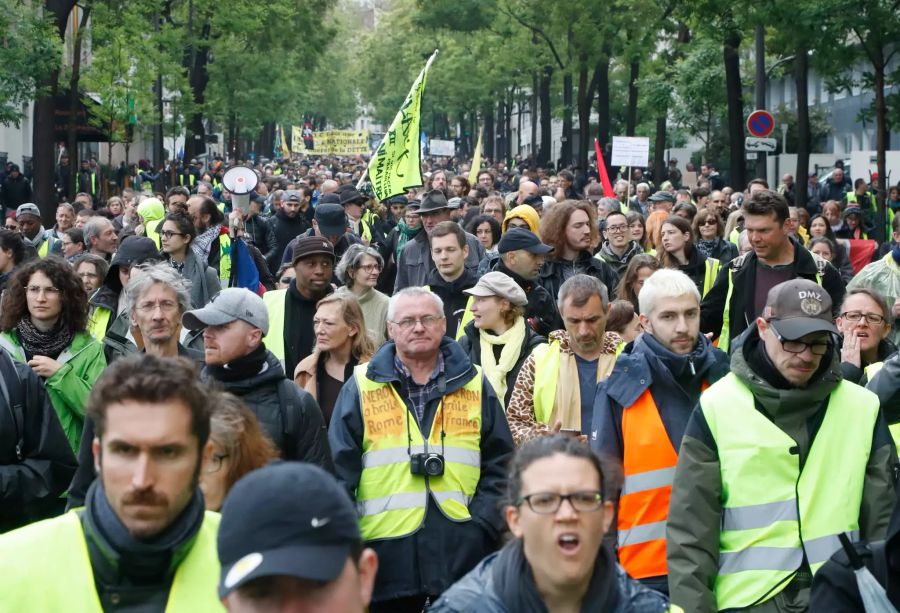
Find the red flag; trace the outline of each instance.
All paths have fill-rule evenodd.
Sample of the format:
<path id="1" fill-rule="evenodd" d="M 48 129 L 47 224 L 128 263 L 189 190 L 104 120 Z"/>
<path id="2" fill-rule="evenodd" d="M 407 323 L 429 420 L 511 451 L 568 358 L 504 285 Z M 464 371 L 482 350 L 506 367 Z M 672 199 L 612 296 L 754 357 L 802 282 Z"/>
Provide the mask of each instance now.
<path id="1" fill-rule="evenodd" d="M 606 167 L 604 158 L 601 152 L 599 141 L 596 137 L 595 140 L 595 146 L 598 170 L 605 197 L 615 197 L 614 189 L 610 181 Z"/>

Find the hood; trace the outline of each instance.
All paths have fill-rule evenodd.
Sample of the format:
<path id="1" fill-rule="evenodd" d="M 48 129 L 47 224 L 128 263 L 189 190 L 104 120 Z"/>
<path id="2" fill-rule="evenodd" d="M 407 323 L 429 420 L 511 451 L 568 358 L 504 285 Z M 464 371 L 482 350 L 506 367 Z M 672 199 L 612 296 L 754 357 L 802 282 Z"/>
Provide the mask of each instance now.
<path id="1" fill-rule="evenodd" d="M 644 252 L 638 242 L 631 240 L 622 256 L 617 255 L 611 248 L 608 241 L 605 241 L 598 255 L 608 262 L 614 262 L 624 264 L 634 256 Z"/>
<path id="2" fill-rule="evenodd" d="M 530 205 L 524 204 L 515 207 L 508 211 L 505 216 L 501 225 L 502 232 L 507 232 L 509 221 L 514 218 L 521 218 L 527 223 L 531 232 L 538 234 L 538 230 L 540 223 L 540 218 L 535 208 Z"/>
<path id="3" fill-rule="evenodd" d="M 143 221 L 145 225 L 155 221 L 161 220 L 165 215 L 165 209 L 163 204 L 158 198 L 147 198 L 137 207 L 137 212 Z"/>
<path id="4" fill-rule="evenodd" d="M 451 392 L 460 388 L 473 378 L 477 371 L 470 361 L 467 355 L 456 341 L 446 336 L 441 340 L 440 349 L 443 355 L 446 380 L 446 391 Z M 399 381 L 394 364 L 394 358 L 396 354 L 396 346 L 393 340 L 384 343 L 372 357 L 368 366 L 367 375 L 371 380 L 381 382 L 395 382 Z"/>

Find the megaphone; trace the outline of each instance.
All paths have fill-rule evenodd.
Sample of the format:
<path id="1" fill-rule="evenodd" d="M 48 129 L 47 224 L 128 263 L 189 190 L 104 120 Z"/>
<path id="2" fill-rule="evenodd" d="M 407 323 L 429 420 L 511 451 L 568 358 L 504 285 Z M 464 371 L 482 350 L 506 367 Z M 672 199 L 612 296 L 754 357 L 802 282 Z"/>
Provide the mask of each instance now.
<path id="1" fill-rule="evenodd" d="M 246 214 L 249 213 L 250 194 L 252 193 L 258 182 L 258 178 L 254 170 L 248 167 L 242 166 L 234 166 L 227 170 L 224 174 L 222 181 L 224 186 L 232 195 L 232 206 L 241 210 Z"/>

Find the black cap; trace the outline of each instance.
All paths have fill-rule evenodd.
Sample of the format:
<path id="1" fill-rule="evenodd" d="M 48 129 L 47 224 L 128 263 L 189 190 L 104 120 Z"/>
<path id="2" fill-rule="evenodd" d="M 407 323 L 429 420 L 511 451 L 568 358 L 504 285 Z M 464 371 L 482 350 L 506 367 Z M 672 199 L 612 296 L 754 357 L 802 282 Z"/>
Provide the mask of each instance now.
<path id="1" fill-rule="evenodd" d="M 319 233 L 325 236 L 337 236 L 345 234 L 347 226 L 347 217 L 342 206 L 338 204 L 326 203 L 319 203 L 315 210 L 314 218 L 318 226 Z"/>
<path id="2" fill-rule="evenodd" d="M 331 475 L 315 465 L 296 462 L 279 462 L 248 473 L 235 484 L 224 500 L 217 541 L 221 571 L 218 595 L 222 598 L 249 581 L 262 577 L 281 575 L 320 582 L 330 582 L 340 576 L 353 549 L 360 546 L 362 541 L 355 507 L 346 492 Z"/>
<path id="3" fill-rule="evenodd" d="M 365 204 L 367 198 L 354 187 L 348 185 L 348 189 L 343 190 L 340 195 L 340 204 L 343 205 L 354 203 L 359 204 Z"/>
<path id="4" fill-rule="evenodd" d="M 498 253 L 503 254 L 512 251 L 521 250 L 525 250 L 533 254 L 537 254 L 542 255 L 553 251 L 553 247 L 543 243 L 537 235 L 530 231 L 523 228 L 511 228 L 504 233 L 501 238 L 498 245 Z"/>

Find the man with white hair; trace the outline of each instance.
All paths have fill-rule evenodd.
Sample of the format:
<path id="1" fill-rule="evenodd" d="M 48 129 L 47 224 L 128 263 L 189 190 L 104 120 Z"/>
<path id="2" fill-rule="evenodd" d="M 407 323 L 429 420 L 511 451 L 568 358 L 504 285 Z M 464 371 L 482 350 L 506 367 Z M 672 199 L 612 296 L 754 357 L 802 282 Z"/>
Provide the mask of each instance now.
<path id="1" fill-rule="evenodd" d="M 506 418 L 495 392 L 456 342 L 447 337 L 443 303 L 437 295 L 420 287 L 409 287 L 392 295 L 388 309 L 388 330 L 392 340 L 382 345 L 368 363 L 357 366 L 340 393 L 330 423 L 329 438 L 338 477 L 357 504 L 362 537 L 383 562 L 377 576 L 370 612 L 419 611 L 498 546 L 504 523 L 498 508 L 513 445 Z"/>
<path id="2" fill-rule="evenodd" d="M 602 382 L 595 397 L 591 445 L 598 452 L 608 471 L 620 466 L 625 474 L 621 491 L 607 493 L 618 500 L 617 527 L 608 534 L 616 536 L 619 561 L 632 577 L 661 592 L 668 593 L 665 547 L 665 522 L 668 515 L 668 494 L 680 444 L 691 413 L 704 389 L 728 373 L 727 356 L 700 333 L 700 295 L 694 282 L 681 271 L 664 269 L 652 274 L 644 283 L 639 296 L 641 323 L 645 331 L 621 353 L 609 378 Z"/>
<path id="3" fill-rule="evenodd" d="M 636 185 L 636 195 L 631 198 L 629 202 L 629 209 L 632 211 L 637 212 L 645 216 L 649 214 L 649 210 L 650 204 L 649 200 L 650 194 L 650 187 L 648 183 L 644 182 L 641 182 Z"/>
<path id="4" fill-rule="evenodd" d="M 83 228 L 85 246 L 89 253 L 100 256 L 109 261 L 116 250 L 118 243 L 118 238 L 113 224 L 108 218 L 97 215 L 90 218 Z"/>

